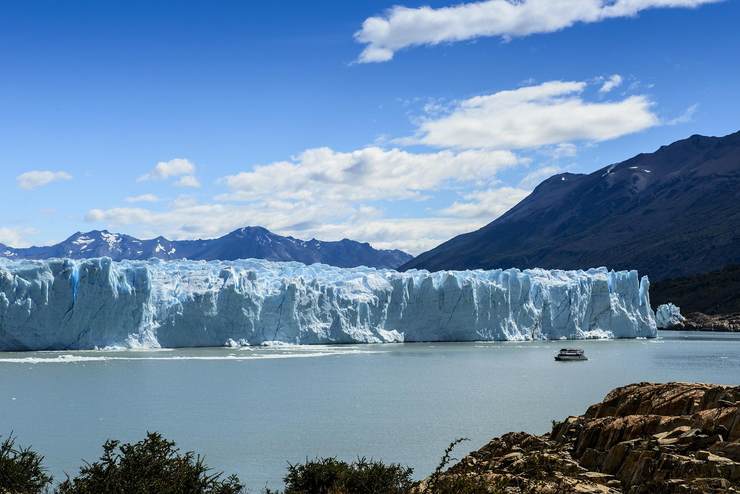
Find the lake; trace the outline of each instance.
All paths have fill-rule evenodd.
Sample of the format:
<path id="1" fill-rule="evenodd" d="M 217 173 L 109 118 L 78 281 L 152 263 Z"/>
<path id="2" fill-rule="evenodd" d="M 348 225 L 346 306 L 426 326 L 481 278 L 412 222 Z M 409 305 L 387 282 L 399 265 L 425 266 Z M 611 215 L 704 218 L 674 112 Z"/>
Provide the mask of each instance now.
<path id="1" fill-rule="evenodd" d="M 76 471 L 82 459 L 95 460 L 105 439 L 140 440 L 148 430 L 161 432 L 181 447 L 203 453 L 212 467 L 239 475 L 254 492 L 267 484 L 278 488 L 288 462 L 299 462 L 314 456 L 337 456 L 348 460 L 360 455 L 412 465 L 418 478 L 431 472 L 447 444 L 458 437 L 471 438 L 457 454 L 479 447 L 492 437 L 510 431 L 546 432 L 553 420 L 580 413 L 616 386 L 642 381 L 696 381 L 740 385 L 740 335 L 662 331 L 659 339 L 562 342 L 453 343 L 198 349 L 149 351 L 101 351 L 0 353 L 0 435 L 14 431 L 22 445 L 31 445 L 45 456 L 47 465 L 57 479 Z M 556 363 L 552 356 L 565 345 L 585 348 L 588 362 Z"/>

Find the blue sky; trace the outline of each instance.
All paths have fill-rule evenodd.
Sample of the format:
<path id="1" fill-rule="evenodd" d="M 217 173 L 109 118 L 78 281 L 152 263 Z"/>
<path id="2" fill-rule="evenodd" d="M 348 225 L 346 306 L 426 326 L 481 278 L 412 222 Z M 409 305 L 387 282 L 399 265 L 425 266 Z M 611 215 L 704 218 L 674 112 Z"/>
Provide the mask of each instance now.
<path id="1" fill-rule="evenodd" d="M 430 2 L 381 2 L 245 2 L 73 1 L 5 2 L 0 17 L 0 189 L 4 206 L 0 212 L 0 243 L 20 246 L 60 241 L 74 231 L 105 228 L 142 237 L 164 235 L 173 238 L 213 237 L 244 225 L 262 225 L 282 234 L 330 240 L 346 237 L 419 253 L 450 237 L 488 223 L 526 195 L 542 179 L 559 171 L 588 172 L 695 133 L 718 136 L 740 130 L 740 58 L 740 3 L 736 0 L 527 0 L 518 4 L 495 0 L 476 3 Z"/>

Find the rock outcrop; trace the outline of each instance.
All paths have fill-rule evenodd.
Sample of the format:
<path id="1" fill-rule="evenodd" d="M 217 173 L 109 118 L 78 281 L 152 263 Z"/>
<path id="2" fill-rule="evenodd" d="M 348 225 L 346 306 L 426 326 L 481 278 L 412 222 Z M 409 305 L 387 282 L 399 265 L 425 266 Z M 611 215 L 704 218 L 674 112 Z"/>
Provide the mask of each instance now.
<path id="1" fill-rule="evenodd" d="M 740 313 L 716 314 L 709 315 L 699 312 L 691 312 L 686 316 L 682 315 L 679 307 L 672 303 L 668 302 L 657 307 L 655 316 L 657 328 L 663 330 L 715 331 L 720 332 L 733 332 L 740 331 Z"/>
<path id="2" fill-rule="evenodd" d="M 686 315 L 683 322 L 662 329 L 677 330 L 713 331 L 722 332 L 735 332 L 740 331 L 740 313 L 726 314 L 709 315 L 698 312 L 694 312 Z"/>
<path id="3" fill-rule="evenodd" d="M 705 384 L 666 383 L 662 384 L 639 383 L 615 389 L 608 394 L 602 402 L 589 407 L 584 415 L 571 417 L 554 425 L 551 433 L 539 436 L 522 433 L 510 433 L 493 440 L 479 450 L 470 454 L 441 475 L 442 479 L 453 480 L 467 479 L 476 483 L 478 493 L 482 484 L 493 493 L 601 493 L 605 494 L 690 493 L 740 493 L 740 388 Z M 419 488 L 420 492 L 434 493 L 428 478 Z"/>

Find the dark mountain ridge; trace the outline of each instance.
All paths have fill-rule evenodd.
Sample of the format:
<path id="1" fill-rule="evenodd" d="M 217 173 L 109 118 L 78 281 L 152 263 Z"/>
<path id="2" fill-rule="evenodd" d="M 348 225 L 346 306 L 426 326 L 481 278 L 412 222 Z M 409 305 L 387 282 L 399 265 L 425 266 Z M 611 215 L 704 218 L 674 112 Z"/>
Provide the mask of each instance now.
<path id="1" fill-rule="evenodd" d="M 0 257 L 15 259 L 79 258 L 110 257 L 115 260 L 129 259 L 136 260 L 155 258 L 168 260 L 177 259 L 206 260 L 231 260 L 247 258 L 256 258 L 277 261 L 298 261 L 307 264 L 320 263 L 343 267 L 363 266 L 382 268 L 396 268 L 413 257 L 401 250 L 377 250 L 368 244 L 346 239 L 335 241 L 304 240 L 277 235 L 262 227 L 244 227 L 216 239 L 171 241 L 161 236 L 150 240 L 141 240 L 128 235 L 96 230 L 84 233 L 77 232 L 64 241 L 54 245 L 42 247 L 14 248 L 0 244 Z"/>
<path id="2" fill-rule="evenodd" d="M 589 174 L 558 174 L 544 181 L 527 197 L 502 216 L 479 230 L 456 237 L 406 263 L 401 269 L 422 268 L 432 270 L 485 268 L 532 267 L 571 269 L 605 266 L 615 269 L 637 269 L 654 281 L 706 272 L 740 262 L 740 132 L 723 137 L 708 137 L 696 135 Z"/>

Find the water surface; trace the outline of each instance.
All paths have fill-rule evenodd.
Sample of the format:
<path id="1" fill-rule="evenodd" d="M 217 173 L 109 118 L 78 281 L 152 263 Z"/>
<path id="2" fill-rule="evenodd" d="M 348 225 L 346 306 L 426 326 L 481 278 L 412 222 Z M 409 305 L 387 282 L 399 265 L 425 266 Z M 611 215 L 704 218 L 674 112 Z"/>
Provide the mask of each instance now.
<path id="1" fill-rule="evenodd" d="M 613 387 L 638 381 L 699 381 L 740 385 L 740 335 L 664 331 L 659 339 L 567 342 L 587 350 L 588 362 L 557 363 L 552 358 L 564 342 L 405 344 L 290 347 L 243 349 L 222 348 L 157 351 L 0 353 L 0 435 L 13 431 L 24 445 L 31 444 L 46 457 L 46 462 L 57 479 L 75 471 L 82 458 L 94 460 L 104 439 L 140 440 L 148 429 L 161 432 L 184 448 L 204 453 L 210 466 L 239 474 L 255 491 L 266 484 L 278 487 L 287 462 L 300 462 L 307 457 L 334 455 L 347 459 L 360 455 L 411 464 L 419 477 L 431 472 L 445 446 L 458 436 L 471 438 L 465 449 L 478 448 L 492 437 L 515 429 L 539 433 L 549 430 L 551 420 L 582 413 L 588 405 L 599 400 Z"/>

